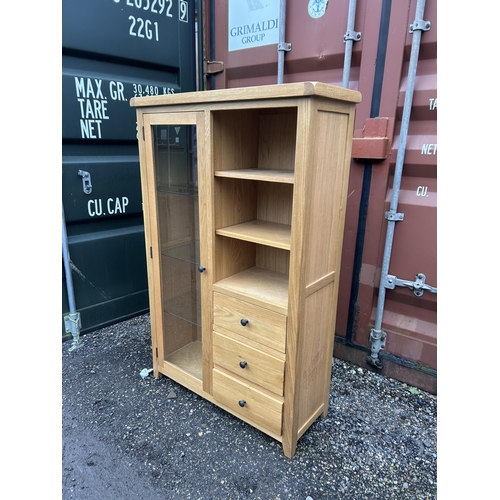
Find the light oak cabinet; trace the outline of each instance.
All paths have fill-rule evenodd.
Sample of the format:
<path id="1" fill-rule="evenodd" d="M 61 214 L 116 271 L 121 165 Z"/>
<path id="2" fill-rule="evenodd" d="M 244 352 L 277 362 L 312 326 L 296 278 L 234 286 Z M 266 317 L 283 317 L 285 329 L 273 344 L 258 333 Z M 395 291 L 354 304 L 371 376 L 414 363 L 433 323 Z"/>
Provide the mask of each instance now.
<path id="1" fill-rule="evenodd" d="M 361 99 L 358 92 L 320 83 L 308 82 L 136 98 L 130 102 L 137 112 L 150 302 L 154 376 L 165 375 L 281 442 L 286 456 L 293 457 L 298 439 L 319 416 L 327 414 L 333 349 L 339 274 L 355 105 Z"/>

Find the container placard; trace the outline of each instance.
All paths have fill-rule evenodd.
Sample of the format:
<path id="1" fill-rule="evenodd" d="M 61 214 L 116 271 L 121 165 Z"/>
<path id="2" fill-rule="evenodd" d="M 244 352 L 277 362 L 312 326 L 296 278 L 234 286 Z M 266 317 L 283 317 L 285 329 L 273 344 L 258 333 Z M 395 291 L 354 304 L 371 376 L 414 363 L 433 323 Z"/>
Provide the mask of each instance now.
<path id="1" fill-rule="evenodd" d="M 228 51 L 232 51 L 258 47 L 267 45 L 278 44 L 279 38 L 279 2 L 270 0 L 228 0 Z"/>

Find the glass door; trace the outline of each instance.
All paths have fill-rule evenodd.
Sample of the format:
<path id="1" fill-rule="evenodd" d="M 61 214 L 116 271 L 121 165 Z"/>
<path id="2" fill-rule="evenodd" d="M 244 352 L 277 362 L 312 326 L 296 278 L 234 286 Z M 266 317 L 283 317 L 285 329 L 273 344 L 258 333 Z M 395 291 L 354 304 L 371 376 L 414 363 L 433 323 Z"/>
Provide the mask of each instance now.
<path id="1" fill-rule="evenodd" d="M 198 199 L 198 162 L 196 125 L 184 123 L 176 124 L 154 123 L 153 119 L 149 128 L 152 160 L 154 167 L 154 173 L 150 182 L 154 182 L 154 202 L 156 206 L 156 227 L 158 246 L 156 253 L 159 257 L 155 274 L 158 278 L 156 292 L 155 320 L 161 324 L 161 338 L 157 338 L 159 361 L 167 369 L 172 366 L 201 381 L 202 377 L 202 348 L 200 266 L 200 243 Z M 165 114 L 161 117 L 165 122 Z"/>

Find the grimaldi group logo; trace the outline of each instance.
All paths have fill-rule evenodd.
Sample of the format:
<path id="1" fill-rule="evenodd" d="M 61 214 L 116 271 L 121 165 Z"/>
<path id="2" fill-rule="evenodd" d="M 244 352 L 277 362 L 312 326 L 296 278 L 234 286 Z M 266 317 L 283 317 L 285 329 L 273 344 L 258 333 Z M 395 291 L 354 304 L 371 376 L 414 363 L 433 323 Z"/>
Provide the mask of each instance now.
<path id="1" fill-rule="evenodd" d="M 228 50 L 232 51 L 262 46 L 266 45 L 277 44 L 279 40 L 279 2 L 275 0 L 229 0 L 228 4 L 229 8 L 228 19 Z"/>

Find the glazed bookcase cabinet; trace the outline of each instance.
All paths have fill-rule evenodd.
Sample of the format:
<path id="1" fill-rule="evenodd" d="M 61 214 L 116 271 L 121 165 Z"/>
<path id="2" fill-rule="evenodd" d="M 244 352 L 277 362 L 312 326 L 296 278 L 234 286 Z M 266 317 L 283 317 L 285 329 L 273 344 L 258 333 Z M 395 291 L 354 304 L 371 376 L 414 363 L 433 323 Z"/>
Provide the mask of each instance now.
<path id="1" fill-rule="evenodd" d="M 358 92 L 316 82 L 306 82 L 135 98 L 130 101 L 137 114 L 149 287 L 154 375 L 163 374 L 282 443 L 285 456 L 293 457 L 298 439 L 318 417 L 327 415 L 333 350 L 340 263 L 355 106 L 361 97 Z"/>

